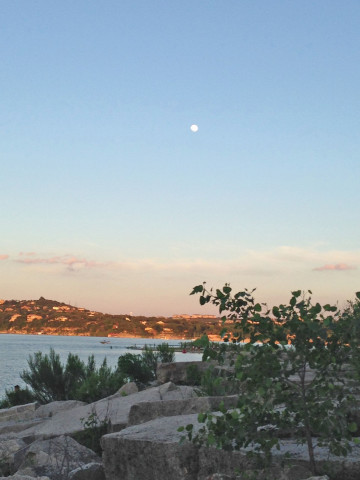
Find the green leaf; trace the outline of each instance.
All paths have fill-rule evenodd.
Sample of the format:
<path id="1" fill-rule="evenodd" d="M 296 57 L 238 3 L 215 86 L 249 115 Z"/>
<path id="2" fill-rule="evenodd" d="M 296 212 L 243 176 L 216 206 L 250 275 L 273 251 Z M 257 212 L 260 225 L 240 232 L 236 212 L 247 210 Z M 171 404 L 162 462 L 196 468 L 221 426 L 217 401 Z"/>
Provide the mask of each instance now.
<path id="1" fill-rule="evenodd" d="M 293 308 L 296 304 L 296 298 L 294 295 L 290 300 L 290 304 Z"/>
<path id="2" fill-rule="evenodd" d="M 179 432 L 185 431 L 184 430 L 184 426 L 180 426 L 177 430 Z"/>
<path id="3" fill-rule="evenodd" d="M 301 290 L 299 290 L 291 292 L 294 297 L 297 298 L 301 295 Z"/>
<path id="4" fill-rule="evenodd" d="M 254 311 L 257 312 L 261 312 L 262 308 L 260 304 L 258 302 L 254 307 Z"/>
<path id="5" fill-rule="evenodd" d="M 231 293 L 232 289 L 230 286 L 226 285 L 223 288 L 223 292 L 227 295 Z"/>
<path id="6" fill-rule="evenodd" d="M 193 427 L 193 424 L 190 424 L 186 425 L 186 431 L 192 431 Z"/>
<path id="7" fill-rule="evenodd" d="M 321 311 L 321 305 L 318 303 L 317 302 L 314 308 L 315 313 L 320 313 Z"/>
<path id="8" fill-rule="evenodd" d="M 278 307 L 274 306 L 276 307 L 273 307 L 272 312 L 275 317 L 279 318 L 281 315 Z"/>
<path id="9" fill-rule="evenodd" d="M 190 294 L 191 295 L 193 295 L 197 293 L 202 293 L 204 289 L 204 285 L 198 285 L 196 286 L 195 286 Z"/>
<path id="10" fill-rule="evenodd" d="M 355 422 L 351 422 L 348 426 L 348 428 L 349 432 L 353 433 L 356 432 L 358 428 L 356 423 Z"/>
<path id="11" fill-rule="evenodd" d="M 356 296 L 360 301 L 360 292 L 356 292 Z"/>
<path id="12" fill-rule="evenodd" d="M 207 417 L 208 416 L 204 413 L 200 413 L 198 416 L 198 420 L 200 423 L 204 423 Z"/>

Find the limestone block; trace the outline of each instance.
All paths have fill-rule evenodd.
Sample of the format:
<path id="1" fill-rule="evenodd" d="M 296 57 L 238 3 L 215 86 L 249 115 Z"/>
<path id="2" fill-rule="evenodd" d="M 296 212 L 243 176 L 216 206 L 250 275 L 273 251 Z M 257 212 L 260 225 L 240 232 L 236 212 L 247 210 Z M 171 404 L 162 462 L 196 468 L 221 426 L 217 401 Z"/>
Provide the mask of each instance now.
<path id="1" fill-rule="evenodd" d="M 125 384 L 118 390 L 117 394 L 121 396 L 127 396 L 138 392 L 139 390 L 135 382 L 130 382 Z"/>
<path id="2" fill-rule="evenodd" d="M 105 480 L 105 476 L 103 467 L 102 463 L 90 463 L 74 470 L 69 473 L 69 480 Z"/>
<path id="3" fill-rule="evenodd" d="M 167 417 L 181 415 L 185 415 L 210 411 L 215 411 L 219 409 L 220 403 L 224 403 L 225 408 L 235 408 L 238 399 L 237 396 L 229 396 L 227 397 L 197 397 L 185 399 L 160 401 L 158 402 L 144 402 L 133 405 L 130 410 L 128 425 L 134 425 L 144 423 L 160 417 Z"/>
<path id="4" fill-rule="evenodd" d="M 56 475 L 59 477 L 62 476 L 67 477 L 71 471 L 90 463 L 100 463 L 100 458 L 91 450 L 81 445 L 70 437 L 62 436 L 47 440 L 39 440 L 31 444 L 27 449 L 23 460 L 20 465 L 17 473 L 25 475 L 38 476 L 42 475 L 52 477 Z"/>
<path id="5" fill-rule="evenodd" d="M 0 474 L 3 475 L 8 474 L 8 475 L 16 470 L 15 465 L 15 458 L 17 454 L 25 449 L 26 445 L 24 441 L 18 438 L 14 435 L 2 435 L 0 442 Z"/>
<path id="6" fill-rule="evenodd" d="M 35 411 L 39 406 L 37 402 L 33 402 L 25 405 L 20 405 L 5 409 L 0 409 L 0 422 L 16 421 L 20 421 L 34 418 L 35 414 Z"/>
<path id="7" fill-rule="evenodd" d="M 184 362 L 164 363 L 158 365 L 156 374 L 157 376 L 157 380 L 161 383 L 172 382 L 176 384 L 187 384 L 188 381 L 187 376 L 187 371 L 188 367 L 193 365 L 196 366 L 201 373 L 207 370 L 210 365 L 216 365 L 216 362 L 211 362 L 193 361 L 191 362 Z"/>
<path id="8" fill-rule="evenodd" d="M 198 451 L 197 447 L 187 442 L 179 443 L 182 434 L 176 431 L 178 427 L 196 421 L 197 415 L 170 417 L 154 420 L 141 425 L 130 427 L 120 432 L 103 436 L 101 440 L 103 451 L 103 461 L 106 479 L 111 480 L 125 479 L 130 480 L 168 480 L 172 479 L 181 480 L 196 480 L 198 467 Z"/>
<path id="9" fill-rule="evenodd" d="M 36 477 L 26 475 L 14 474 L 16 475 L 5 477 L 0 477 L 0 480 L 50 480 L 50 478 L 46 476 L 42 476 L 40 477 L 36 476 Z"/>
<path id="10" fill-rule="evenodd" d="M 40 424 L 32 427 L 18 434 L 28 443 L 38 439 L 52 438 L 61 435 L 72 435 L 77 432 L 84 430 L 84 421 L 91 415 L 95 414 L 99 422 L 105 421 L 110 423 L 111 427 L 111 431 L 119 431 L 127 425 L 129 412 L 132 405 L 144 401 L 160 401 L 159 387 L 155 387 L 127 396 L 122 396 L 116 394 L 93 403 L 73 408 L 69 411 L 60 411 Z"/>
<path id="11" fill-rule="evenodd" d="M 68 411 L 74 408 L 81 406 L 88 405 L 84 402 L 73 400 L 69 400 L 67 401 L 55 401 L 41 406 L 36 410 L 35 414 L 37 418 L 44 418 L 51 417 L 57 413 L 64 411 Z"/>

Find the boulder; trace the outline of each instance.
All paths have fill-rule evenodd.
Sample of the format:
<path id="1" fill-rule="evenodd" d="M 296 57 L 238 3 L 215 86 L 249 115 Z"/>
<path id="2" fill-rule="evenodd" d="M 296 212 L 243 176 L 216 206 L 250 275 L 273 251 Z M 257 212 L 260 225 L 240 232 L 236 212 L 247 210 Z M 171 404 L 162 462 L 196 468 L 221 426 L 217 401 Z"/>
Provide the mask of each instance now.
<path id="1" fill-rule="evenodd" d="M 19 432 L 27 429 L 42 422 L 42 419 L 34 418 L 35 419 L 23 420 L 13 420 L 5 422 L 1 422 L 0 425 L 0 436 L 4 434 L 10 433 L 13 432 Z"/>
<path id="2" fill-rule="evenodd" d="M 196 397 L 183 400 L 169 400 L 154 402 L 143 402 L 133 405 L 130 410 L 128 424 L 129 426 L 143 423 L 161 417 L 165 417 L 198 413 L 219 410 L 220 404 L 222 402 L 227 409 L 236 407 L 238 396 L 226 396 L 222 397 L 218 397 Z"/>
<path id="3" fill-rule="evenodd" d="M 309 471 L 307 449 L 305 445 L 298 445 L 296 441 L 289 439 L 281 440 L 280 450 L 273 449 L 273 465 L 270 471 L 259 471 L 254 457 L 249 456 L 247 451 L 228 452 L 211 448 L 200 447 L 187 441 L 179 442 L 184 433 L 177 431 L 178 427 L 190 424 L 194 425 L 194 435 L 202 425 L 197 422 L 197 414 L 159 418 L 124 429 L 120 432 L 104 435 L 101 440 L 105 473 L 107 480 L 116 480 L 120 479 L 133 480 L 151 480 L 155 478 L 159 480 L 175 479 L 180 480 L 204 480 L 216 473 L 233 477 L 235 471 L 249 476 L 255 473 L 257 480 L 302 480 L 312 476 Z M 360 446 L 353 444 L 353 451 L 345 459 L 331 456 L 326 449 L 317 445 L 316 452 L 319 470 L 326 465 L 334 471 L 334 480 L 346 479 L 351 480 L 359 480 L 360 464 Z M 290 453 L 290 461 L 286 457 Z"/>
<path id="4" fill-rule="evenodd" d="M 210 365 L 217 365 L 217 362 L 211 362 L 194 361 L 190 362 L 185 362 L 163 363 L 158 365 L 156 374 L 158 382 L 161 383 L 172 382 L 176 384 L 189 384 L 188 373 L 188 368 L 191 367 L 193 368 L 196 367 L 199 373 L 202 373 L 208 369 Z"/>
<path id="5" fill-rule="evenodd" d="M 326 475 L 322 476 L 313 476 L 306 479 L 307 480 L 329 480 L 329 477 Z"/>
<path id="6" fill-rule="evenodd" d="M 26 445 L 24 441 L 18 438 L 12 434 L 7 435 L 2 435 L 0 441 L 0 475 L 8 475 L 16 470 L 15 465 L 15 456 L 20 454 L 26 447 Z"/>
<path id="7" fill-rule="evenodd" d="M 0 422 L 19 421 L 31 419 L 35 418 L 35 412 L 39 405 L 36 401 L 25 405 L 21 405 L 8 408 L 4 409 L 0 409 Z"/>
<path id="8" fill-rule="evenodd" d="M 161 400 L 159 386 L 130 395 L 124 396 L 116 394 L 93 403 L 73 408 L 69 411 L 61 411 L 46 419 L 41 423 L 19 433 L 19 436 L 28 443 L 30 443 L 38 439 L 52 438 L 61 435 L 73 435 L 78 432 L 84 430 L 84 424 L 90 416 L 95 416 L 99 425 L 105 422 L 109 424 L 110 431 L 118 431 L 127 426 L 129 412 L 132 405 L 144 401 L 157 401 Z"/>
<path id="9" fill-rule="evenodd" d="M 5 477 L 0 477 L 0 480 L 51 480 L 49 477 L 45 476 L 37 477 L 39 476 L 33 477 L 33 476 L 14 474 L 16 475 Z"/>
<path id="10" fill-rule="evenodd" d="M 80 467 L 80 468 L 90 463 L 100 463 L 100 458 L 91 450 L 81 445 L 70 437 L 63 435 L 52 439 L 36 441 L 27 447 L 26 452 L 17 472 L 19 474 L 33 476 L 46 476 L 56 479 L 63 477 L 67 479 L 70 472 Z"/>
<path id="11" fill-rule="evenodd" d="M 161 400 L 165 401 L 170 400 L 183 400 L 194 397 L 197 397 L 197 395 L 194 387 L 190 386 L 181 385 L 177 385 L 172 382 L 168 382 L 159 386 L 159 391 Z"/>
<path id="12" fill-rule="evenodd" d="M 68 411 L 74 408 L 81 406 L 88 405 L 84 402 L 73 400 L 68 400 L 66 401 L 55 401 L 41 406 L 36 410 L 35 414 L 37 418 L 44 418 L 51 417 L 57 413 L 64 411 Z"/>
<path id="13" fill-rule="evenodd" d="M 77 468 L 69 473 L 69 480 L 105 480 L 105 476 L 103 467 L 102 463 L 93 463 L 95 462 Z"/>
<path id="14" fill-rule="evenodd" d="M 130 427 L 120 432 L 102 436 L 101 443 L 103 450 L 103 461 L 106 479 L 111 480 L 125 479 L 130 480 L 167 480 L 171 479 L 182 480 L 195 480 L 198 468 L 198 451 L 197 447 L 189 443 L 180 444 L 181 433 L 177 432 L 178 427 L 187 423 L 191 420 L 195 423 L 197 415 L 169 417 L 151 421 L 143 424 Z"/>
<path id="15" fill-rule="evenodd" d="M 117 394 L 121 396 L 127 396 L 138 392 L 139 390 L 135 382 L 129 382 L 125 384 L 118 390 Z"/>

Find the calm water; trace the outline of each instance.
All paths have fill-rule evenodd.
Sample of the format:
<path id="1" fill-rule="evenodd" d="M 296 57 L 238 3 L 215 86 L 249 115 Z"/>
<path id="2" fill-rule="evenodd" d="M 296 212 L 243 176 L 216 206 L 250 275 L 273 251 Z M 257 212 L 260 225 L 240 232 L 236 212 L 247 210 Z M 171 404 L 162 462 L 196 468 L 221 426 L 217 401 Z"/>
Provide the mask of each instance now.
<path id="1" fill-rule="evenodd" d="M 106 356 L 109 366 L 115 366 L 119 356 L 125 353 L 140 353 L 140 350 L 128 350 L 127 347 L 136 345 L 141 346 L 148 344 L 152 345 L 163 343 L 163 340 L 131 338 L 117 338 L 105 339 L 97 337 L 83 337 L 32 335 L 20 335 L 0 334 L 0 398 L 2 398 L 6 388 L 12 388 L 17 384 L 23 387 L 25 386 L 19 375 L 23 370 L 27 368 L 27 359 L 29 355 L 39 351 L 48 354 L 51 346 L 59 355 L 63 363 L 65 362 L 69 352 L 78 355 L 81 360 L 87 361 L 88 356 L 93 353 L 98 366 Z M 176 352 L 176 361 L 201 360 L 201 354 L 193 353 L 187 353 L 185 354 Z M 179 345 L 179 341 L 174 340 L 166 342 L 173 346 Z M 100 344 L 104 340 L 110 340 L 109 344 Z"/>

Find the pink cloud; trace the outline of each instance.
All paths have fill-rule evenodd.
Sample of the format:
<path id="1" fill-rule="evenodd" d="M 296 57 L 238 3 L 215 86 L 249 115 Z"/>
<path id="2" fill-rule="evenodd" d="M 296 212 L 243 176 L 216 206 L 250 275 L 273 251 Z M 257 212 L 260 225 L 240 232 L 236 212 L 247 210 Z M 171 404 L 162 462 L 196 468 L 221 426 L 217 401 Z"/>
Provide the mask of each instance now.
<path id="1" fill-rule="evenodd" d="M 329 264 L 319 267 L 313 269 L 313 270 L 318 271 L 330 271 L 328 270 L 336 271 L 353 270 L 357 268 L 353 266 L 352 266 L 342 263 L 338 264 Z"/>
<path id="2" fill-rule="evenodd" d="M 0 255 L 0 260 L 5 260 L 9 258 L 9 255 L 3 254 Z"/>
<path id="3" fill-rule="evenodd" d="M 37 254 L 34 252 L 21 252 L 20 251 L 19 256 L 33 256 Z"/>
<path id="4" fill-rule="evenodd" d="M 64 265 L 70 270 L 74 270 L 77 268 L 86 268 L 101 267 L 105 265 L 98 262 L 88 260 L 84 258 L 79 258 L 75 256 L 71 255 L 64 255 L 62 256 L 55 256 L 47 258 L 33 258 L 35 257 L 27 258 L 21 258 L 17 260 L 17 262 L 29 265 L 34 264 Z"/>

